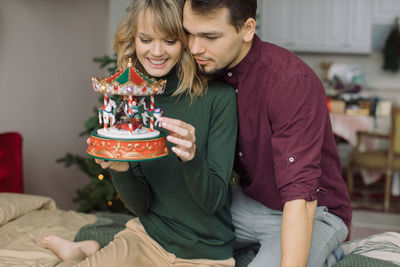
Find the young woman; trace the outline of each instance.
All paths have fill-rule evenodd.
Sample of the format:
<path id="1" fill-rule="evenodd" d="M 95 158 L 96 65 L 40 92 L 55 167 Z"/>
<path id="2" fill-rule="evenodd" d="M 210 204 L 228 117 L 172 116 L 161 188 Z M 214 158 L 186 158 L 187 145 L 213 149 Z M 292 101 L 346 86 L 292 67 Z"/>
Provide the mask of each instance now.
<path id="1" fill-rule="evenodd" d="M 117 31 L 114 47 L 118 55 L 118 65 L 121 69 L 131 57 L 135 67 L 156 78 L 162 78 L 167 80 L 165 93 L 157 97 L 155 105 L 162 108 L 166 117 L 161 118 L 162 126 L 160 130 L 167 133 L 169 155 L 163 159 L 132 163 L 95 160 L 104 168 L 110 168 L 114 185 L 121 198 L 131 211 L 139 217 L 126 223 L 126 229 L 117 234 L 112 242 L 100 251 L 96 241 L 87 241 L 76 243 L 54 236 L 47 236 L 38 241 L 39 245 L 49 248 L 64 260 L 61 266 L 77 265 L 82 266 L 234 266 L 232 255 L 233 242 L 235 238 L 229 208 L 231 198 L 230 179 L 234 155 L 237 125 L 236 118 L 236 96 L 232 88 L 218 82 L 209 82 L 196 71 L 196 64 L 186 46 L 187 41 L 182 25 L 183 0 L 135 0 L 129 10 L 129 16 Z"/>

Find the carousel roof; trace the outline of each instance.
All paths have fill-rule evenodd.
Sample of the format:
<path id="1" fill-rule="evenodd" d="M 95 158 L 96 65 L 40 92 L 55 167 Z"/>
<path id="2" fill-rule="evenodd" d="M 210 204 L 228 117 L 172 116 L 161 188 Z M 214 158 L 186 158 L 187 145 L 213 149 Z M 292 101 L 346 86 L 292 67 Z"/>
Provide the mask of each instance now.
<path id="1" fill-rule="evenodd" d="M 143 96 L 150 95 L 161 94 L 165 91 L 166 80 L 155 80 L 154 78 L 150 78 L 133 67 L 131 58 L 130 57 L 127 66 L 118 72 L 109 77 L 106 77 L 100 80 L 94 77 L 92 79 L 92 83 L 94 91 L 106 94 L 127 95 Z"/>

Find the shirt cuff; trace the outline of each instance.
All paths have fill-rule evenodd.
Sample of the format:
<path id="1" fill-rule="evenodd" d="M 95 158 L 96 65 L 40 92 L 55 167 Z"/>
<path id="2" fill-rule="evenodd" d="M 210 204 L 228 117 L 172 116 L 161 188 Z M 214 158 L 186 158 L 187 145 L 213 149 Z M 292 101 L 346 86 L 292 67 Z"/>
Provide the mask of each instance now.
<path id="1" fill-rule="evenodd" d="M 130 167 L 127 171 L 121 172 L 120 172 L 110 169 L 110 172 L 113 177 L 118 177 L 116 178 L 122 179 L 126 177 L 127 178 L 131 178 L 133 175 L 132 169 Z"/>
<path id="2" fill-rule="evenodd" d="M 320 187 L 319 186 L 318 180 L 312 180 L 314 181 L 309 181 L 305 182 L 295 183 L 287 185 L 280 190 L 281 197 L 283 206 L 286 202 L 298 199 L 303 199 L 307 201 L 313 201 L 318 199 L 318 194 L 322 192 L 326 192 L 326 190 Z"/>

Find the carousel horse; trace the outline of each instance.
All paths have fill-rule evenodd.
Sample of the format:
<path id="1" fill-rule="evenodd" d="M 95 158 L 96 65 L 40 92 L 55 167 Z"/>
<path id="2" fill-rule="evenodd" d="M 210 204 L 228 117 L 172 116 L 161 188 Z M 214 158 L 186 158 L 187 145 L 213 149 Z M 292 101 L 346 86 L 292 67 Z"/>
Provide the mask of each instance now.
<path id="1" fill-rule="evenodd" d="M 151 116 L 151 111 L 146 110 L 141 114 L 142 116 L 142 120 L 144 125 L 147 125 L 147 121 Z"/>
<path id="2" fill-rule="evenodd" d="M 139 110 L 137 106 L 132 106 L 131 109 L 132 114 L 129 114 L 128 105 L 129 104 L 122 104 L 118 109 L 116 117 L 116 127 L 117 129 L 128 130 L 134 130 L 140 127 L 141 118 L 139 112 Z"/>
<path id="3" fill-rule="evenodd" d="M 138 106 L 143 106 L 145 110 L 147 109 L 146 104 L 146 100 L 143 96 L 139 101 Z"/>
<path id="4" fill-rule="evenodd" d="M 153 110 L 146 110 L 142 113 L 143 123 L 145 125 L 147 125 L 147 119 L 152 118 L 154 119 L 154 126 L 160 126 L 160 123 L 159 118 L 162 117 L 163 113 L 163 111 L 161 108 L 157 108 Z"/>
<path id="5" fill-rule="evenodd" d="M 107 105 L 101 106 L 99 109 L 99 122 L 100 126 L 103 122 L 105 128 L 107 128 L 108 125 L 112 126 L 115 122 L 114 109 L 116 108 L 116 104 L 114 100 L 110 99 L 109 100 L 107 103 Z"/>
<path id="6" fill-rule="evenodd" d="M 163 110 L 160 108 L 156 108 L 153 113 L 153 117 L 155 118 L 154 124 L 155 126 L 159 126 L 159 127 L 161 126 L 161 122 L 159 120 L 160 116 L 161 118 L 163 114 Z"/>

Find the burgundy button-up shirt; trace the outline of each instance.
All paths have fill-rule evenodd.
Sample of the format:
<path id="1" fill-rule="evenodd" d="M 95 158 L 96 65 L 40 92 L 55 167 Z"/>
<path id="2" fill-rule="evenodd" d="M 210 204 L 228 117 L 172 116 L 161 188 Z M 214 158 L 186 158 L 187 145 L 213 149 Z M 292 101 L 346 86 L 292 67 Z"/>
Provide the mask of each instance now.
<path id="1" fill-rule="evenodd" d="M 346 185 L 342 177 L 340 162 L 331 126 L 329 115 L 326 104 L 326 96 L 322 83 L 312 70 L 300 59 L 292 53 L 285 49 L 260 40 L 256 35 L 251 50 L 239 64 L 226 72 L 222 79 L 237 90 L 239 126 L 238 141 L 236 155 L 235 169 L 239 176 L 239 180 L 245 194 L 273 209 L 282 210 L 285 202 L 297 199 L 304 199 L 308 201 L 318 200 L 318 206 L 327 206 L 329 211 L 343 219 L 346 225 L 350 226 L 351 216 L 351 207 Z"/>

